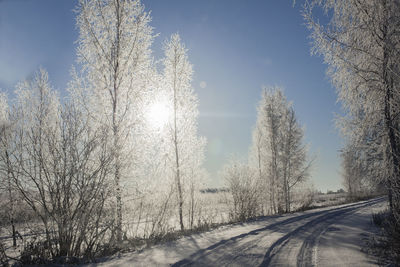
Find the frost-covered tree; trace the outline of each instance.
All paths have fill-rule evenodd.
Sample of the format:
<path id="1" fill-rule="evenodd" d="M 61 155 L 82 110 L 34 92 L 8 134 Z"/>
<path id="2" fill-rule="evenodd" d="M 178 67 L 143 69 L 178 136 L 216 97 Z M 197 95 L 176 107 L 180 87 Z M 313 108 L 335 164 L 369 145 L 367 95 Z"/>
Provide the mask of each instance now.
<path id="1" fill-rule="evenodd" d="M 355 200 L 355 199 L 364 197 L 369 195 L 375 191 L 379 188 L 379 181 L 376 180 L 377 176 L 376 170 L 381 170 L 382 166 L 378 165 L 377 159 L 371 158 L 371 154 L 367 151 L 361 149 L 354 144 L 348 143 L 341 153 L 342 163 L 342 170 L 343 184 L 348 194 L 348 198 Z"/>
<path id="2" fill-rule="evenodd" d="M 236 221 L 244 221 L 260 214 L 260 206 L 261 196 L 263 193 L 262 187 L 260 186 L 262 181 L 258 178 L 258 174 L 257 169 L 253 168 L 246 164 L 244 164 L 236 159 L 231 159 L 229 163 L 224 166 L 222 174 L 230 193 L 232 197 L 232 204 L 230 208 L 230 217 Z"/>
<path id="3" fill-rule="evenodd" d="M 380 177 L 386 177 L 390 206 L 395 217 L 400 221 L 400 120 L 399 112 L 400 108 L 400 10 L 400 1 L 392 0 L 373 1 L 361 0 L 342 0 L 338 1 L 330 0 L 307 1 L 304 13 L 305 18 L 312 32 L 311 36 L 314 41 L 313 52 L 324 56 L 324 60 L 329 66 L 328 72 L 334 84 L 338 90 L 339 97 L 347 114 L 346 120 L 351 121 L 359 126 L 346 129 L 350 140 L 369 140 L 372 132 L 377 132 L 369 146 L 374 146 L 382 156 L 383 166 Z M 313 16 L 316 7 L 321 7 L 330 21 L 325 25 L 318 22 Z"/>
<path id="4" fill-rule="evenodd" d="M 41 69 L 32 80 L 23 82 L 17 86 L 15 103 L 10 110 L 10 119 L 13 129 L 13 133 L 8 140 L 7 158 L 1 155 L 1 161 L 7 160 L 8 173 L 13 188 L 32 210 L 39 220 L 36 228 L 43 238 L 41 258 L 53 259 L 59 257 L 93 257 L 100 249 L 111 225 L 110 220 L 106 213 L 110 208 L 105 206 L 110 195 L 109 185 L 106 178 L 111 170 L 110 165 L 112 158 L 107 141 L 107 131 L 103 131 L 99 128 L 93 129 L 88 122 L 89 118 L 87 114 L 81 112 L 73 102 L 66 100 L 64 104 L 60 103 L 59 97 L 49 84 L 47 72 Z M 34 257 L 39 255 L 30 255 Z"/>
<path id="5" fill-rule="evenodd" d="M 291 212 L 291 206 L 292 198 L 291 196 L 293 188 L 300 183 L 305 182 L 308 177 L 312 161 L 309 161 L 307 153 L 308 151 L 307 147 L 304 143 L 304 130 L 299 124 L 296 118 L 295 112 L 291 104 L 288 104 L 286 111 L 283 118 L 282 136 L 283 140 L 282 153 L 282 159 L 281 157 L 283 172 L 282 170 L 283 182 L 283 187 L 285 207 L 285 212 Z"/>
<path id="6" fill-rule="evenodd" d="M 257 108 L 257 119 L 256 126 L 253 132 L 253 142 L 250 155 L 252 163 L 257 166 L 259 178 L 263 183 L 265 192 L 269 196 L 265 200 L 267 205 L 266 208 L 269 209 L 276 210 L 276 198 L 275 200 L 277 179 L 278 175 L 277 171 L 276 158 L 274 154 L 277 150 L 277 134 L 278 128 L 277 124 L 279 119 L 274 116 L 268 116 L 268 109 L 273 109 L 272 103 L 268 103 L 269 100 L 266 88 L 262 93 L 262 98 Z M 278 102 L 275 103 L 279 106 Z M 271 210 L 267 211 L 271 213 Z"/>
<path id="7" fill-rule="evenodd" d="M 366 126 L 364 123 L 364 116 L 363 107 L 360 105 L 358 115 L 350 118 L 339 118 L 338 123 L 343 135 L 346 140 L 346 144 L 343 150 L 341 151 L 343 184 L 347 190 L 349 198 L 354 199 L 368 195 L 375 191 L 380 190 L 386 178 L 382 172 L 384 168 L 384 159 L 381 147 L 381 127 L 379 124 L 374 126 L 370 125 Z"/>
<path id="8" fill-rule="evenodd" d="M 122 200 L 121 183 L 131 175 L 133 163 L 135 156 L 132 146 L 133 131 L 136 123 L 141 118 L 139 104 L 144 95 L 149 78 L 149 70 L 151 63 L 151 52 L 150 47 L 153 40 L 152 28 L 148 25 L 151 19 L 149 14 L 144 11 L 144 7 L 139 0 L 80 0 L 77 8 L 78 12 L 77 23 L 80 33 L 78 41 L 78 61 L 81 65 L 86 82 L 86 93 L 90 96 L 88 106 L 94 119 L 101 125 L 107 126 L 112 133 L 111 141 L 114 153 L 114 177 L 116 204 L 115 209 L 116 213 L 116 240 L 122 240 Z"/>
<path id="9" fill-rule="evenodd" d="M 307 158 L 307 151 L 306 147 L 303 143 L 304 133 L 297 121 L 291 103 L 288 103 L 282 91 L 278 88 L 264 88 L 258 108 L 257 120 L 255 128 L 253 131 L 253 141 L 250 153 L 250 164 L 257 169 L 259 178 L 263 183 L 265 192 L 269 195 L 265 203 L 268 212 L 275 213 L 284 211 L 289 212 L 291 200 L 291 191 L 293 187 L 307 179 L 310 165 Z"/>
<path id="10" fill-rule="evenodd" d="M 281 119 L 285 110 L 286 102 L 280 90 L 277 90 L 264 88 L 260 102 L 257 109 L 257 120 L 255 129 L 253 133 L 253 146 L 251 150 L 251 158 L 256 159 L 257 168 L 258 168 L 259 178 L 263 181 L 266 192 L 268 194 L 267 205 L 266 207 L 270 213 L 276 213 L 280 207 L 278 208 L 279 203 L 278 199 L 281 175 L 279 165 L 279 149 L 282 145 L 282 139 L 279 137 L 281 124 Z"/>
<path id="11" fill-rule="evenodd" d="M 173 175 L 178 205 L 178 210 L 180 226 L 181 230 L 184 230 L 184 220 L 183 215 L 184 203 L 189 194 L 189 202 L 193 205 L 196 184 L 200 182 L 201 178 L 204 174 L 202 167 L 205 143 L 205 139 L 198 136 L 197 129 L 198 105 L 198 99 L 191 85 L 192 75 L 192 67 L 187 58 L 187 51 L 185 47 L 181 42 L 178 34 L 173 34 L 169 40 L 165 42 L 164 47 L 165 57 L 163 61 L 164 68 L 163 77 L 163 86 L 165 94 L 164 104 L 166 107 L 164 112 L 170 112 L 167 125 L 165 127 L 167 146 L 167 152 L 169 164 Z"/>
<path id="12" fill-rule="evenodd" d="M 0 192 L 7 196 L 8 201 L 7 206 L 7 213 L 10 225 L 12 229 L 13 245 L 15 248 L 16 244 L 15 211 L 16 199 L 15 192 L 13 189 L 11 177 L 12 167 L 10 156 L 12 153 L 11 148 L 12 150 L 11 144 L 13 132 L 12 118 L 11 120 L 10 115 L 10 110 L 8 104 L 8 100 L 6 95 L 0 92 L 0 188 Z"/>
<path id="13" fill-rule="evenodd" d="M 6 95 L 2 92 L 0 94 L 0 130 L 2 135 L 1 136 L 2 139 L 0 139 L 2 142 L 5 138 L 3 136 L 7 129 L 9 125 L 9 113 L 8 100 Z"/>

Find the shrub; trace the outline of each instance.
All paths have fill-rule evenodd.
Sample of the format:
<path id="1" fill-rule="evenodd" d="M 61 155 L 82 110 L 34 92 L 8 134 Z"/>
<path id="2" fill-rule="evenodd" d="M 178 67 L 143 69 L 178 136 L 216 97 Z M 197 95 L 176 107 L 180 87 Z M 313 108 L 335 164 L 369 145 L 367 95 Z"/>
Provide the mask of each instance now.
<path id="1" fill-rule="evenodd" d="M 54 244 L 55 243 L 44 239 L 39 239 L 34 238 L 34 239 L 25 243 L 21 252 L 20 261 L 23 265 L 28 265 L 47 264 L 51 262 L 48 260 L 52 258 L 52 251 Z"/>
<path id="2" fill-rule="evenodd" d="M 8 258 L 5 252 L 5 248 L 3 243 L 1 241 L 0 243 L 0 265 L 3 266 L 9 266 L 9 263 Z"/>
<path id="3" fill-rule="evenodd" d="M 230 208 L 229 213 L 232 221 L 245 221 L 258 215 L 259 215 L 260 202 L 260 191 L 259 180 L 256 178 L 257 176 L 254 170 L 250 168 L 250 167 L 239 162 L 234 161 L 225 167 L 224 172 L 224 177 L 227 182 L 229 190 L 232 196 L 233 202 Z"/>
<path id="4" fill-rule="evenodd" d="M 370 242 L 370 246 L 373 254 L 379 257 L 380 264 L 386 266 L 400 266 L 400 225 L 398 221 L 396 221 L 394 217 L 389 210 L 386 210 L 381 212 L 375 213 L 372 216 L 372 220 L 374 224 L 381 228 L 380 234 Z"/>

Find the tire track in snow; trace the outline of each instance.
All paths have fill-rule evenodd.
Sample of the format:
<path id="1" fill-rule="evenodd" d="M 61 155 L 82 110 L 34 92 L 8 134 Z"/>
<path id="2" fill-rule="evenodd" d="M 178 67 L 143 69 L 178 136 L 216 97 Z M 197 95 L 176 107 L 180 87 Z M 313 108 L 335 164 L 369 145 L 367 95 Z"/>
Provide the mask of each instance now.
<path id="1" fill-rule="evenodd" d="M 331 220 L 342 214 L 338 214 L 331 218 L 327 218 L 327 220 L 321 224 L 318 225 L 318 228 L 314 229 L 312 233 L 304 240 L 297 258 L 297 266 L 317 266 L 317 254 L 318 245 L 320 238 L 325 232 L 330 230 L 330 225 L 336 221 Z M 360 209 L 377 204 L 385 200 L 386 198 L 382 197 L 369 202 L 364 205 L 350 209 L 349 211 L 345 211 L 343 215 L 347 215 L 351 211 Z"/>
<path id="2" fill-rule="evenodd" d="M 316 224 L 321 221 L 320 217 L 324 217 L 328 215 L 333 216 L 331 213 L 343 213 L 343 210 L 347 212 L 365 205 L 371 205 L 371 201 L 366 202 L 357 203 L 335 208 L 305 214 L 297 216 L 277 222 L 268 225 L 233 237 L 231 238 L 222 240 L 206 248 L 199 250 L 188 257 L 173 264 L 174 267 L 181 266 L 189 266 L 198 264 L 204 260 L 209 256 L 217 256 L 219 261 L 215 262 L 219 265 L 228 264 L 233 264 L 239 262 L 241 257 L 247 257 L 262 258 L 264 255 L 248 254 L 243 253 L 258 245 L 255 240 L 251 237 L 260 233 L 265 232 L 263 236 L 260 236 L 259 241 L 264 237 L 268 237 L 271 232 L 266 232 L 270 230 L 274 232 L 281 230 L 280 227 L 301 221 L 302 220 L 321 215 L 321 216 L 299 227 L 285 235 L 272 244 L 267 252 L 264 256 L 261 266 L 268 266 L 272 258 L 277 253 L 271 253 L 274 251 L 281 245 L 287 242 L 291 236 L 298 232 L 306 225 L 310 226 L 314 220 Z M 250 240 L 241 244 L 237 244 L 244 239 L 249 238 Z M 230 253 L 228 252 L 234 248 L 234 253 Z M 381 201 L 377 199 L 372 201 Z"/>
<path id="3" fill-rule="evenodd" d="M 268 249 L 260 266 L 273 266 L 280 265 L 284 266 L 288 265 L 307 266 L 313 266 L 314 252 L 314 248 L 319 237 L 332 222 L 332 219 L 358 209 L 366 207 L 380 202 L 384 200 L 384 198 L 379 198 L 366 202 L 358 203 L 335 209 L 327 210 L 323 211 L 324 214 L 316 218 L 293 230 L 280 238 L 274 243 Z M 288 255 L 297 253 L 293 249 L 302 239 L 303 241 L 300 248 L 300 252 L 296 255 Z"/>

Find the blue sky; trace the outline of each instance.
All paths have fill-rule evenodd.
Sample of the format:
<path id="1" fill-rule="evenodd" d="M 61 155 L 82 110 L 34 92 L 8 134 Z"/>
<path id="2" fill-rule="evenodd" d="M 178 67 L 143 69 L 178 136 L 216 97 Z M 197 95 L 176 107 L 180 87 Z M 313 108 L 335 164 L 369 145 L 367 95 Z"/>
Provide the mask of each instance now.
<path id="1" fill-rule="evenodd" d="M 147 11 L 151 11 L 153 19 L 151 24 L 158 35 L 153 45 L 155 58 L 161 57 L 161 43 L 172 34 L 178 32 L 189 50 L 189 58 L 194 66 L 194 75 L 193 86 L 198 94 L 200 103 L 199 133 L 208 139 L 205 167 L 209 170 L 212 186 L 222 185 L 218 172 L 233 153 L 246 159 L 251 140 L 251 132 L 256 120 L 256 106 L 260 98 L 262 85 L 277 85 L 283 87 L 287 98 L 293 102 L 299 121 L 306 127 L 306 142 L 310 144 L 310 153 L 317 155 L 311 178 L 316 188 L 324 191 L 341 187 L 339 151 L 341 145 L 341 140 L 334 124 L 335 113 L 340 113 L 340 104 L 336 103 L 336 93 L 325 73 L 326 67 L 321 58 L 310 55 L 310 38 L 300 13 L 302 1 L 298 1 L 294 7 L 291 0 L 201 0 L 197 1 L 177 0 L 142 0 Z M 70 76 L 69 71 L 75 60 L 75 44 L 78 34 L 75 24 L 75 15 L 72 11 L 77 1 L 67 0 L 0 0 L 0 88 L 8 92 L 11 97 L 15 83 L 28 77 L 41 66 L 48 70 L 52 85 L 63 93 Z"/>

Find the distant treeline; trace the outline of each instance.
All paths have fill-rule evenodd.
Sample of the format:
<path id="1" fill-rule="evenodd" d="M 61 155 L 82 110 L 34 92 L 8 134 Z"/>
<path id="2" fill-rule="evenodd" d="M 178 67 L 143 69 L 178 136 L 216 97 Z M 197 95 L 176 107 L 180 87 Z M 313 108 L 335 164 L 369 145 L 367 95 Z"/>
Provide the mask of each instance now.
<path id="1" fill-rule="evenodd" d="M 205 189 L 201 189 L 200 192 L 203 193 L 215 193 L 223 192 L 227 192 L 231 191 L 227 188 L 207 188 Z"/>

